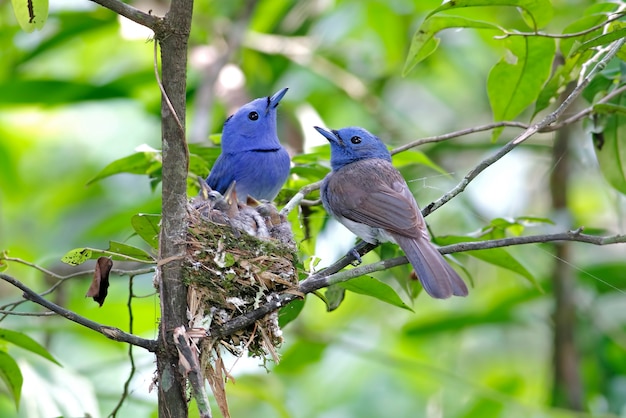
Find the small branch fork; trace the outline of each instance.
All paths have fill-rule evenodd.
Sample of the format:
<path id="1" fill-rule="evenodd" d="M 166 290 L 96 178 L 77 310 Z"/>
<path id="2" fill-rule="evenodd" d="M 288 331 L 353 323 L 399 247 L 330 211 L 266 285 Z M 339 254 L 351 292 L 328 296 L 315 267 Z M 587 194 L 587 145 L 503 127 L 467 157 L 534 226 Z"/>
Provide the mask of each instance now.
<path id="1" fill-rule="evenodd" d="M 407 259 L 403 256 L 357 267 L 346 271 L 340 270 L 357 260 L 351 252 L 345 256 L 327 268 L 310 276 L 301 282 L 295 292 L 282 294 L 259 308 L 233 319 L 222 326 L 211 330 L 211 336 L 217 338 L 231 334 L 247 327 L 271 312 L 276 310 L 296 299 L 302 294 L 310 293 L 333 284 L 343 282 L 353 278 L 409 263 Z M 443 254 L 479 250 L 516 245 L 562 241 L 570 241 L 581 242 L 596 245 L 604 245 L 626 243 L 626 235 L 622 234 L 607 236 L 595 236 L 582 233 L 583 227 L 576 230 L 551 234 L 538 235 L 472 242 L 461 243 L 440 247 L 439 251 Z M 361 242 L 355 249 L 361 256 L 372 250 L 376 245 Z"/>
<path id="2" fill-rule="evenodd" d="M 609 50 L 557 109 L 548 115 L 538 123 L 531 125 L 513 121 L 498 122 L 433 137 L 423 138 L 395 149 L 392 153 L 398 153 L 426 143 L 435 142 L 502 127 L 517 127 L 525 130 L 521 134 L 498 150 L 495 154 L 485 159 L 469 172 L 458 185 L 422 211 L 425 217 L 462 192 L 473 179 L 520 144 L 538 132 L 550 132 L 584 118 L 593 112 L 592 106 L 560 122 L 558 120 L 596 74 L 603 69 L 624 44 L 625 39 L 615 41 Z M 260 307 L 211 330 L 210 335 L 214 338 L 223 337 L 250 326 L 268 314 L 302 296 L 333 284 L 343 282 L 362 275 L 391 268 L 408 262 L 405 256 L 389 259 L 343 271 L 346 267 L 357 260 L 351 252 L 324 270 L 312 274 L 300 283 L 296 291 L 279 295 Z M 60 277 L 36 265 L 23 262 L 60 280 L 40 295 L 12 276 L 0 272 L 0 279 L 22 290 L 24 299 L 7 306 L 14 308 L 24 301 L 31 301 L 49 310 L 41 313 L 19 312 L 0 308 L 0 315 L 32 315 L 45 316 L 56 314 L 97 332 L 112 340 L 143 348 L 154 353 L 158 346 L 156 340 L 144 339 L 122 330 L 97 323 L 49 301 L 42 296 L 52 293 L 65 279 L 76 276 Z M 583 228 L 576 230 L 552 234 L 526 236 L 455 244 L 439 248 L 442 254 L 479 250 L 516 245 L 562 241 L 571 241 L 597 245 L 626 243 L 626 235 L 595 236 L 582 233 Z M 207 399 L 195 349 L 191 345 L 183 327 L 174 330 L 174 342 L 180 354 L 179 358 L 198 401 L 201 417 L 211 418 L 209 405 L 199 401 Z M 91 0 L 96 3 L 154 31 L 158 39 L 173 31 L 166 28 L 165 19 L 139 10 L 117 0 Z M 291 199 L 281 212 L 285 215 L 298 206 L 309 193 L 319 188 L 321 181 L 304 187 Z M 625 85 L 604 96 L 598 103 L 605 103 L 626 91 Z M 376 246 L 362 241 L 356 248 L 358 255 L 364 255 Z M 181 122 L 177 119 L 178 128 L 183 131 Z M 523 35 L 509 32 L 506 36 Z M 4 257 L 5 261 L 20 261 Z M 155 268 L 151 268 L 142 273 L 152 272 Z M 534 32 L 533 35 L 548 36 Z M 131 371 L 127 384 L 133 376 Z M 131 294 L 132 298 L 132 280 L 131 276 Z"/>
<path id="3" fill-rule="evenodd" d="M 163 20 L 162 18 L 155 16 L 150 13 L 146 13 L 129 5 L 118 0 L 90 0 L 128 19 L 153 30 L 156 34 L 158 30 L 159 25 Z"/>
<path id="4" fill-rule="evenodd" d="M 621 39 L 614 42 L 612 47 L 583 80 L 561 104 L 558 108 L 536 124 L 530 125 L 516 121 L 501 121 L 464 129 L 441 135 L 423 138 L 398 147 L 391 151 L 392 155 L 429 143 L 435 143 L 475 133 L 482 132 L 504 127 L 512 127 L 524 129 L 522 133 L 499 149 L 495 154 L 488 157 L 475 166 L 455 187 L 436 201 L 431 203 L 422 210 L 423 216 L 427 216 L 459 194 L 483 171 L 509 153 L 521 143 L 537 133 L 543 133 L 552 132 L 583 119 L 592 113 L 595 105 L 606 103 L 626 92 L 626 85 L 615 89 L 599 100 L 593 105 L 559 122 L 558 121 L 565 111 L 580 94 L 598 72 L 605 68 L 607 64 L 615 55 L 625 43 L 626 39 Z M 286 215 L 301 203 L 308 194 L 320 188 L 321 181 L 306 186 L 299 190 L 281 210 L 281 214 Z"/>
<path id="5" fill-rule="evenodd" d="M 310 293 L 333 284 L 343 282 L 359 276 L 391 268 L 408 262 L 405 256 L 385 260 L 344 271 L 342 269 L 356 261 L 354 254 L 350 253 L 322 271 L 316 272 L 300 283 L 293 293 L 282 294 L 255 310 L 242 315 L 226 323 L 220 327 L 212 329 L 210 335 L 215 338 L 226 336 L 252 325 L 267 314 L 279 309 L 304 294 Z M 560 241 L 570 241 L 602 246 L 613 244 L 626 243 L 626 235 L 622 234 L 606 236 L 597 236 L 582 233 L 583 227 L 576 230 L 551 234 L 536 235 L 462 243 L 440 247 L 439 251 L 443 254 L 479 250 L 509 246 Z M 23 298 L 40 305 L 55 313 L 81 325 L 100 333 L 110 339 L 141 347 L 151 352 L 155 351 L 157 344 L 156 340 L 143 339 L 132 334 L 125 333 L 117 328 L 99 324 L 51 302 L 47 300 L 11 276 L 0 273 L 0 278 L 23 291 Z M 377 246 L 360 241 L 355 249 L 361 257 Z"/>
<path id="6" fill-rule="evenodd" d="M 131 334 L 126 333 L 118 328 L 108 326 L 97 323 L 49 301 L 38 294 L 18 280 L 6 274 L 0 273 L 0 278 L 23 291 L 24 298 L 44 307 L 53 312 L 85 327 L 100 333 L 106 337 L 115 341 L 125 342 L 134 345 L 144 348 L 149 351 L 154 352 L 156 348 L 156 342 L 153 340 L 144 339 Z"/>

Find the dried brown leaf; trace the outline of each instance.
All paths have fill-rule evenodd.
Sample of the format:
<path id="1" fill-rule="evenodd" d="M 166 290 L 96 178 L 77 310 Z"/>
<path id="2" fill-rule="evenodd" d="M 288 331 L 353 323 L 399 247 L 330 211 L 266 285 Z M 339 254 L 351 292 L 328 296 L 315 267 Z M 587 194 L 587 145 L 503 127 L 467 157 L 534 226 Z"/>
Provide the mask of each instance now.
<path id="1" fill-rule="evenodd" d="M 99 257 L 96 263 L 93 279 L 87 293 L 86 293 L 85 297 L 91 297 L 102 307 L 108 293 L 109 281 L 109 274 L 112 268 L 113 263 L 111 259 L 107 257 Z"/>

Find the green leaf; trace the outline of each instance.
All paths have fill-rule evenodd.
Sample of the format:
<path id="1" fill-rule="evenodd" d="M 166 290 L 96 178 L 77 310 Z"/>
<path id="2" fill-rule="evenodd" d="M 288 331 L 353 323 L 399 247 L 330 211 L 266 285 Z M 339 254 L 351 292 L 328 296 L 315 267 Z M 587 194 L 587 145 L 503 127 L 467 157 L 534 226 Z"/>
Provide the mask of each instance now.
<path id="1" fill-rule="evenodd" d="M 549 77 L 556 46 L 553 39 L 540 37 L 510 37 L 504 40 L 508 49 L 507 53 L 492 69 L 489 74 L 487 84 L 488 94 L 494 116 L 494 121 L 509 120 L 514 119 L 526 108 L 536 100 L 545 82 Z M 498 129 L 493 131 L 493 140 L 497 139 L 502 129 Z"/>
<path id="2" fill-rule="evenodd" d="M 7 352 L 0 350 L 0 378 L 5 384 L 9 390 L 15 402 L 16 409 L 19 407 L 21 391 L 23 380 L 22 375 L 16 362 Z"/>
<path id="3" fill-rule="evenodd" d="M 302 165 L 293 167 L 291 169 L 291 174 L 294 174 L 298 176 L 312 181 L 316 181 L 324 178 L 326 174 L 328 174 L 329 170 L 328 168 L 320 165 L 314 164 L 303 166 Z"/>
<path id="4" fill-rule="evenodd" d="M 91 249 L 85 248 L 77 248 L 72 250 L 71 250 L 62 257 L 61 261 L 67 264 L 75 266 L 81 264 L 90 259 L 98 258 L 93 256 Z"/>
<path id="5" fill-rule="evenodd" d="M 553 13 L 551 2 L 548 0 L 456 0 L 445 3 L 430 13 L 427 17 L 427 19 L 437 13 L 444 11 L 462 8 L 492 6 L 504 6 L 517 7 L 525 12 L 524 16 L 533 30 L 537 30 L 547 24 L 552 19 Z"/>
<path id="6" fill-rule="evenodd" d="M 626 195 L 626 117 L 620 112 L 616 112 L 605 116 L 604 125 L 604 129 L 600 132 L 594 134 L 595 149 L 601 171 L 608 182 L 617 190 Z M 614 104 L 617 108 L 623 108 L 626 104 L 626 95 L 622 95 L 619 102 Z"/>
<path id="7" fill-rule="evenodd" d="M 515 218 L 515 220 L 520 223 L 533 224 L 542 224 L 555 225 L 555 224 L 551 219 L 542 217 L 530 216 L 522 216 Z"/>
<path id="8" fill-rule="evenodd" d="M 583 16 L 566 26 L 563 31 L 563 35 L 586 31 L 606 21 L 609 13 L 605 12 Z M 559 43 L 559 47 L 563 56 L 568 57 L 573 56 L 572 51 L 576 43 L 580 44 L 601 34 L 603 29 L 599 28 L 598 29 L 580 36 L 561 39 Z"/>
<path id="9" fill-rule="evenodd" d="M 343 301 L 345 297 L 345 291 L 346 289 L 337 284 L 329 285 L 325 290 L 323 299 L 327 306 L 327 311 L 330 312 L 336 310 L 340 305 Z"/>
<path id="10" fill-rule="evenodd" d="M 466 251 L 465 253 L 486 262 L 512 271 L 524 277 L 528 280 L 540 290 L 542 289 L 531 273 L 504 248 L 492 248 L 490 249 Z M 466 242 L 473 242 L 478 241 L 474 238 L 462 236 L 439 236 L 435 238 L 438 245 L 449 245 Z"/>
<path id="11" fill-rule="evenodd" d="M 401 75 L 405 76 L 420 62 L 434 52 L 439 44 L 440 39 L 435 37 L 437 33 L 445 29 L 454 28 L 466 28 L 489 29 L 496 30 L 502 32 L 502 29 L 496 25 L 486 22 L 469 19 L 457 16 L 439 16 L 426 19 L 415 33 L 412 39 L 410 47 L 403 71 Z"/>
<path id="12" fill-rule="evenodd" d="M 626 262 L 609 262 L 607 263 L 597 264 L 585 266 L 581 269 L 577 271 L 578 279 L 582 282 L 586 283 L 600 293 L 611 293 L 622 294 L 626 288 L 626 275 L 623 274 L 626 269 Z"/>
<path id="13" fill-rule="evenodd" d="M 420 151 L 412 150 L 408 150 L 403 152 L 397 153 L 393 155 L 393 162 L 394 166 L 399 167 L 407 165 L 412 165 L 416 164 L 423 165 L 432 169 L 444 175 L 449 177 L 449 172 L 445 170 L 440 166 L 433 161 L 424 153 Z"/>
<path id="14" fill-rule="evenodd" d="M 209 165 L 206 160 L 197 155 L 189 153 L 189 172 L 201 177 L 206 178 L 210 171 Z"/>
<path id="15" fill-rule="evenodd" d="M 559 46 L 561 53 L 565 58 L 564 63 L 557 68 L 548 82 L 541 91 L 536 102 L 533 116 L 549 106 L 556 97 L 563 92 L 567 85 L 578 77 L 582 64 L 586 62 L 592 54 L 591 50 L 579 51 L 575 55 L 572 52 L 574 48 L 580 48 L 581 44 L 596 37 L 602 33 L 602 28 L 595 30 L 576 37 L 560 39 Z M 590 8 L 593 12 L 584 16 L 565 27 L 562 34 L 569 34 L 583 32 L 606 21 L 609 14 L 614 7 L 607 4 L 599 8 L 595 7 Z M 599 78 L 597 77 L 591 82 L 593 83 Z"/>
<path id="16" fill-rule="evenodd" d="M 609 44 L 613 42 L 626 36 L 626 27 L 624 27 L 610 32 L 589 40 L 581 44 L 575 45 L 570 52 L 571 55 L 577 54 L 592 48 Z"/>
<path id="17" fill-rule="evenodd" d="M 420 318 L 408 323 L 404 326 L 402 331 L 405 336 L 410 337 L 425 337 L 438 334 L 446 334 L 452 331 L 462 330 L 474 326 L 506 324 L 508 325 L 521 322 L 514 315 L 516 309 L 525 302 L 540 297 L 536 291 L 529 289 L 498 300 L 497 305 L 484 307 L 486 311 L 480 312 L 464 312 L 456 314 L 449 312 L 442 314 Z"/>
<path id="18" fill-rule="evenodd" d="M 48 0 L 12 0 L 13 9 L 17 20 L 21 28 L 26 32 L 30 32 L 42 29 L 48 17 Z"/>
<path id="19" fill-rule="evenodd" d="M 193 143 L 188 145 L 189 149 L 189 155 L 190 159 L 189 164 L 189 171 L 192 173 L 205 178 L 208 176 L 209 172 L 215 161 L 219 156 L 221 152 L 220 148 L 214 146 L 210 147 L 203 145 Z"/>
<path id="20" fill-rule="evenodd" d="M 136 214 L 131 219 L 131 224 L 136 233 L 154 249 L 158 249 L 161 215 L 149 214 Z"/>
<path id="21" fill-rule="evenodd" d="M 41 356 L 60 366 L 61 365 L 44 347 L 27 335 L 19 332 L 0 328 L 0 340 L 6 341 L 31 352 Z"/>
<path id="22" fill-rule="evenodd" d="M 483 397 L 478 397 L 475 401 L 471 401 L 470 405 L 467 406 L 459 417 L 460 418 L 491 417 L 506 416 L 505 408 L 505 403 L 498 399 Z M 503 377 L 499 376 L 495 382 L 489 382 L 489 388 L 496 391 L 500 394 L 506 394 L 513 397 L 518 393 L 523 386 L 523 381 L 519 376 Z"/>
<path id="23" fill-rule="evenodd" d="M 296 299 L 280 309 L 278 314 L 278 318 L 279 326 L 282 328 L 297 318 L 300 313 L 303 309 L 305 304 L 306 299 Z"/>
<path id="24" fill-rule="evenodd" d="M 563 65 L 558 66 L 553 75 L 540 92 L 537 98 L 533 114 L 533 118 L 542 110 L 546 109 L 557 97 L 565 87 L 572 79 L 572 75 L 571 68 L 568 66 L 572 64 L 572 60 L 569 60 Z"/>
<path id="25" fill-rule="evenodd" d="M 626 106 L 621 106 L 616 104 L 608 103 L 603 103 L 599 104 L 595 104 L 593 107 L 593 112 L 596 113 L 609 114 L 613 114 L 618 113 L 616 114 L 626 115 Z"/>
<path id="26" fill-rule="evenodd" d="M 370 296 L 390 304 L 413 312 L 413 309 L 403 302 L 395 290 L 388 285 L 370 276 L 362 276 L 337 284 L 347 290 L 360 294 Z"/>
<path id="27" fill-rule="evenodd" d="M 149 150 L 135 153 L 129 156 L 114 161 L 108 165 L 93 178 L 87 182 L 88 185 L 94 182 L 113 175 L 121 173 L 140 174 L 152 174 L 161 169 L 162 164 L 161 151 L 155 150 Z"/>
<path id="28" fill-rule="evenodd" d="M 281 374 L 300 374 L 302 370 L 308 366 L 315 366 L 320 362 L 329 343 L 320 340 L 319 338 L 315 339 L 307 338 L 305 334 L 299 338 L 293 340 L 293 344 L 289 345 L 281 356 L 280 363 L 276 365 L 274 372 Z"/>
<path id="29" fill-rule="evenodd" d="M 108 250 L 102 250 L 90 248 L 77 248 L 70 251 L 64 255 L 61 259 L 62 262 L 75 266 L 81 264 L 90 259 L 96 259 L 103 256 L 110 256 L 113 260 L 124 261 L 132 261 L 153 264 L 155 260 L 150 254 L 139 248 L 125 244 L 113 241 L 110 241 Z"/>
<path id="30" fill-rule="evenodd" d="M 69 102 L 73 102 L 93 100 L 101 100 L 109 98 L 113 98 L 128 97 L 128 92 L 121 90 L 113 85 L 109 84 L 99 85 L 82 82 L 55 80 L 27 79 L 25 80 L 15 79 L 11 79 L 10 81 L 0 82 L 0 90 L 2 93 L 0 96 L 0 103 L 13 104 L 26 104 L 49 105 L 66 104 Z M 47 93 L 44 95 L 40 94 L 43 90 Z"/>
<path id="31" fill-rule="evenodd" d="M 108 250 L 106 255 L 117 255 L 121 257 L 121 259 L 139 261 L 150 262 L 154 262 L 154 258 L 149 254 L 143 250 L 139 248 L 129 245 L 114 241 L 110 241 Z"/>

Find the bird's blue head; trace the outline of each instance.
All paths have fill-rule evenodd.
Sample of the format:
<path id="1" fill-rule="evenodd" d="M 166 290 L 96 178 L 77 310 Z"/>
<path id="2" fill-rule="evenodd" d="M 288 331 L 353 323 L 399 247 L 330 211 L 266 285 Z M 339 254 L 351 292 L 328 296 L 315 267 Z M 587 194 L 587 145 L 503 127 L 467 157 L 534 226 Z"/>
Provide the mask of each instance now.
<path id="1" fill-rule="evenodd" d="M 363 128 L 357 127 L 348 127 L 337 130 L 328 131 L 322 128 L 316 126 L 315 129 L 329 141 L 331 146 L 331 168 L 338 169 L 346 165 L 360 160 L 377 158 L 386 160 L 391 162 L 391 156 L 386 146 L 380 139 Z"/>
<path id="2" fill-rule="evenodd" d="M 280 101 L 286 93 L 289 88 L 283 88 L 272 96 L 256 99 L 246 104 L 239 109 L 225 121 L 222 134 L 222 151 L 225 153 L 235 153 L 244 151 L 263 150 L 269 150 L 279 148 L 280 144 L 277 136 L 276 127 L 276 109 Z"/>

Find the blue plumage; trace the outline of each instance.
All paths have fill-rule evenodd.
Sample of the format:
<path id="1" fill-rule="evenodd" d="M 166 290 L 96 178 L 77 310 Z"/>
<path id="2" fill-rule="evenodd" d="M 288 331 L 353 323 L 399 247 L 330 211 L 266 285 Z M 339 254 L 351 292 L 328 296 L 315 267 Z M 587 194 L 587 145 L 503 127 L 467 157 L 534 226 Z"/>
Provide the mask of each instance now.
<path id="1" fill-rule="evenodd" d="M 290 159 L 288 153 L 281 145 L 277 136 L 276 123 L 276 108 L 288 89 L 284 88 L 272 96 L 253 100 L 240 108 L 237 112 L 228 118 L 224 125 L 222 135 L 222 152 L 216 161 L 206 181 L 210 188 L 223 194 L 232 182 L 236 180 L 236 193 L 239 200 L 244 202 L 248 195 L 257 199 L 273 200 L 281 189 L 289 174 L 290 166 Z"/>
<path id="2" fill-rule="evenodd" d="M 401 174 L 392 166 L 390 153 L 382 141 L 364 129 L 357 127 L 350 127 L 330 132 L 318 127 L 314 128 L 331 143 L 331 161 L 332 171 L 324 179 L 321 188 L 321 199 L 326 210 L 341 223 L 364 240 L 371 243 L 390 241 L 399 245 L 403 250 L 427 293 L 436 298 L 447 298 L 453 295 L 466 297 L 468 290 L 463 281 L 431 243 L 426 225 L 416 202 Z"/>

